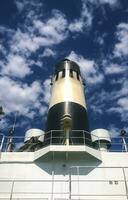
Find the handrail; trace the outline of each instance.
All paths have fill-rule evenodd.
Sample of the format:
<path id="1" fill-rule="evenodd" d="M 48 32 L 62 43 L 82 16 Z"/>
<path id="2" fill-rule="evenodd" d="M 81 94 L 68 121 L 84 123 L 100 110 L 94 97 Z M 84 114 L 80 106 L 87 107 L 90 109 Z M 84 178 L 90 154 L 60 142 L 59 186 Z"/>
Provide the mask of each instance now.
<path id="1" fill-rule="evenodd" d="M 128 193 L 127 189 L 128 185 L 128 181 L 126 178 L 126 173 L 125 169 L 128 169 L 128 167 L 115 167 L 93 166 L 71 166 L 69 169 L 69 178 L 68 176 L 67 180 L 63 179 L 60 180 L 55 178 L 55 174 L 53 172 L 51 180 L 35 180 L 37 179 L 32 180 L 28 179 L 24 180 L 13 180 L 15 179 L 9 180 L 11 179 L 4 180 L 0 179 L 0 183 L 7 182 L 12 182 L 11 192 L 4 192 L 4 194 L 8 194 L 10 195 L 10 199 L 12 198 L 13 200 L 15 194 L 16 195 L 21 195 L 19 194 L 25 195 L 50 195 L 51 197 L 50 199 L 52 200 L 54 196 L 54 200 L 55 199 L 55 195 L 66 195 L 65 198 L 66 199 L 67 194 L 69 198 L 67 199 L 72 200 L 73 200 L 73 197 L 77 197 L 79 200 L 82 197 L 90 199 L 92 199 L 92 197 L 116 197 L 126 197 L 128 200 Z M 123 183 L 125 187 L 123 188 L 126 189 L 121 191 L 123 192 L 118 193 L 117 194 L 115 190 L 114 193 L 91 193 L 80 193 L 80 191 L 77 193 L 73 193 L 72 190 L 72 184 L 75 182 L 79 183 L 78 184 L 83 182 L 83 186 L 84 186 L 84 182 L 90 182 L 95 183 L 99 182 L 103 183 L 105 182 L 109 182 L 110 180 L 106 179 L 104 180 L 100 179 L 96 180 L 92 179 L 90 180 L 86 179 L 82 180 L 80 178 L 80 169 L 83 168 L 106 169 L 110 168 L 117 169 L 121 169 L 123 173 L 122 174 L 122 179 L 117 179 L 115 175 L 115 179 L 111 179 L 111 181 L 115 181 L 119 183 Z M 46 181 L 50 183 L 50 185 L 53 184 L 53 187 L 51 187 L 51 191 L 29 191 L 32 189 L 30 189 L 27 191 L 16 191 L 15 189 L 15 185 L 16 187 L 17 183 L 24 183 L 22 184 L 29 182 L 29 185 L 31 182 L 40 183 L 44 183 L 44 185 Z M 54 191 L 54 183 L 56 184 L 57 182 L 61 182 L 68 183 L 69 185 L 69 190 L 61 191 Z M 73 179 L 72 178 L 73 175 L 71 173 L 73 168 L 75 168 L 77 169 L 75 175 L 75 176 L 79 175 L 78 176 L 75 180 Z M 0 190 L 0 195 L 3 194 L 2 190 L 1 192 Z M 44 196 L 41 197 L 42 200 Z M 29 200 L 29 197 L 25 198 L 27 199 L 28 198 Z M 34 198 L 38 199 L 37 197 Z"/>
<path id="2" fill-rule="evenodd" d="M 109 167 L 100 166 L 96 167 L 98 166 L 71 166 L 69 172 L 70 170 L 69 177 L 69 194 L 70 192 L 69 196 L 69 200 L 72 200 L 72 196 L 73 197 L 77 196 L 79 200 L 81 196 L 82 197 L 93 197 L 93 196 L 97 197 L 101 196 L 105 197 L 109 196 L 110 197 L 126 197 L 128 200 L 128 178 L 126 178 L 126 174 L 125 169 L 128 169 L 128 167 L 116 167 L 112 166 L 114 167 L 107 166 Z M 72 194 L 71 187 L 72 189 L 72 183 L 77 181 L 79 186 L 79 183 L 80 182 L 102 182 L 100 183 L 104 182 L 108 182 L 110 181 L 118 183 L 117 182 L 119 183 L 120 182 L 124 183 L 125 189 L 125 194 L 91 194 L 93 193 L 89 194 L 79 194 L 81 193 L 76 194 Z M 113 179 L 109 180 L 104 179 L 106 180 L 99 179 L 97 180 L 92 179 L 88 180 L 89 179 L 80 180 L 79 178 L 79 181 L 78 183 L 78 178 L 77 180 L 77 178 L 72 180 L 71 176 L 74 176 L 71 174 L 71 170 L 74 168 L 76 168 L 75 172 L 77 173 L 75 175 L 79 176 L 79 174 L 80 168 L 84 168 L 86 169 L 90 168 L 103 169 L 112 169 L 110 168 L 116 169 L 120 169 L 122 170 L 123 180 L 122 179 L 120 180 L 115 177 L 116 179 L 117 180 Z"/>
<path id="3" fill-rule="evenodd" d="M 65 145 L 65 137 L 64 130 L 52 130 L 45 133 L 45 144 L 42 144 L 41 148 L 48 145 Z M 78 132 L 81 133 L 79 137 L 75 136 L 74 135 L 69 137 L 70 139 L 70 144 L 68 145 L 85 145 L 90 146 L 91 142 L 90 136 L 92 136 L 89 132 L 82 130 L 72 130 L 72 133 Z M 1 133 L 0 134 L 0 152 L 2 151 L 6 151 L 7 146 L 9 137 L 10 138 L 12 138 L 14 146 L 14 147 L 13 151 L 17 151 L 18 148 L 24 144 L 24 137 L 20 136 L 16 136 L 12 137 L 13 136 L 7 136 Z M 124 138 L 120 136 L 116 136 L 118 137 L 111 137 L 111 146 L 108 150 L 108 151 L 117 152 L 127 152 L 128 141 L 128 137 L 125 137 L 125 144 L 124 142 Z M 98 147 L 93 146 L 93 143 L 91 147 L 101 150 L 100 147 L 101 143 L 98 137 L 93 135 L 94 138 L 95 137 L 97 138 L 96 142 Z M 102 137 L 103 140 L 101 145 L 106 144 L 104 141 L 106 137 Z M 37 143 L 30 143 L 34 145 Z M 60 136 L 59 135 L 58 137 L 59 133 L 61 133 Z M 55 134 L 56 132 L 57 134 L 57 135 Z"/>

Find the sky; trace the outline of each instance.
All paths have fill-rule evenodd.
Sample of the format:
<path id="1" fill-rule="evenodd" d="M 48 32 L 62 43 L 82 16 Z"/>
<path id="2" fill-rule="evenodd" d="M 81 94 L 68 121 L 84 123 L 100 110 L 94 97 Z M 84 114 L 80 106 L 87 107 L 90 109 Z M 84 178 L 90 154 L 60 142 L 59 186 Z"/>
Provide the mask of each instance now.
<path id="1" fill-rule="evenodd" d="M 126 0 L 45 0 L 1 0 L 0 3 L 0 104 L 5 111 L 5 115 L 0 117 L 0 132 L 8 136 L 8 131 L 13 125 L 15 116 L 17 116 L 16 121 L 15 136 L 24 135 L 27 130 L 31 128 L 39 128 L 45 130 L 45 124 L 47 117 L 48 108 L 50 96 L 50 82 L 54 69 L 55 64 L 63 58 L 68 58 L 78 63 L 80 67 L 83 78 L 85 82 L 85 93 L 88 111 L 88 116 L 91 130 L 102 128 L 108 129 L 112 136 L 119 135 L 122 128 L 128 131 L 128 41 L 128 1 Z"/>

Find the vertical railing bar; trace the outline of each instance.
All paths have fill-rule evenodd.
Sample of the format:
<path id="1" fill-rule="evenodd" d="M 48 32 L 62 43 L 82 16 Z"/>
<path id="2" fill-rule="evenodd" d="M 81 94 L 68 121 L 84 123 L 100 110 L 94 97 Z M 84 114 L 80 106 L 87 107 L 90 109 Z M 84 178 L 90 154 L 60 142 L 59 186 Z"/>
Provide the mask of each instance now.
<path id="1" fill-rule="evenodd" d="M 69 168 L 69 200 L 71 200 L 71 168 Z"/>
<path id="2" fill-rule="evenodd" d="M 10 196 L 10 200 L 12 200 L 13 190 L 14 186 L 14 182 L 15 182 L 13 179 L 12 184 L 11 192 Z"/>
<path id="3" fill-rule="evenodd" d="M 85 147 L 85 134 L 83 130 L 83 135 L 84 145 Z"/>
<path id="4" fill-rule="evenodd" d="M 124 137 L 122 137 L 123 145 L 123 149 L 124 147 L 125 152 L 128 152 L 127 145 Z"/>
<path id="5" fill-rule="evenodd" d="M 94 166 L 97 168 L 103 169 L 104 168 L 113 168 L 122 169 L 124 178 L 124 181 L 123 181 L 125 185 L 126 193 L 127 194 L 123 194 L 126 196 L 127 200 L 128 200 L 128 188 L 126 176 L 125 172 L 125 168 L 128 168 L 128 167 L 98 167 Z M 78 185 L 79 183 L 79 171 L 80 167 L 84 167 L 82 166 L 76 166 L 72 167 L 77 169 L 77 173 L 78 179 L 77 177 Z M 80 200 L 80 195 L 81 196 L 79 192 L 79 185 L 78 186 L 78 194 L 75 195 L 76 197 L 76 195 L 79 196 L 78 199 Z M 91 166 L 84 166 L 85 168 L 89 167 L 93 167 Z M 115 196 L 117 195 L 113 195 L 111 196 Z M 72 169 L 71 167 L 70 170 Z M 74 194 L 72 195 L 74 196 Z M 69 199 L 71 200 L 71 198 Z"/>
<path id="6" fill-rule="evenodd" d="M 51 196 L 51 200 L 53 200 L 53 196 L 54 188 L 54 171 L 52 171 L 52 191 Z"/>
<path id="7" fill-rule="evenodd" d="M 50 145 L 52 145 L 52 129 L 51 131 L 51 136 L 50 141 Z"/>
<path id="8" fill-rule="evenodd" d="M 77 167 L 77 171 L 78 183 L 78 199 L 80 199 L 80 195 L 79 182 L 79 167 Z"/>
<path id="9" fill-rule="evenodd" d="M 5 138 L 5 136 L 3 135 L 0 147 L 0 151 L 2 151 L 3 146 Z"/>
<path id="10" fill-rule="evenodd" d="M 121 141 L 122 146 L 121 144 L 122 151 L 121 149 L 122 153 L 124 149 L 124 145 L 123 136 L 121 139 L 122 143 Z"/>
<path id="11" fill-rule="evenodd" d="M 99 148 L 99 152 L 101 149 L 100 140 L 98 136 L 98 140 Z"/>
<path id="12" fill-rule="evenodd" d="M 121 169 L 123 170 L 124 180 L 126 192 L 126 196 L 128 200 L 128 189 L 126 177 L 124 167 Z"/>

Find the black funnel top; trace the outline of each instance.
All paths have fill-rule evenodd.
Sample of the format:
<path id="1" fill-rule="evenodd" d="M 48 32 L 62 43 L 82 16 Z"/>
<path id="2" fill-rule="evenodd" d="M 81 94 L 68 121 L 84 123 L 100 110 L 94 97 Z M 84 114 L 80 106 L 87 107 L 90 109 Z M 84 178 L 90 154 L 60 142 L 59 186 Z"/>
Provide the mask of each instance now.
<path id="1" fill-rule="evenodd" d="M 70 60 L 66 58 L 62 60 L 58 63 L 57 64 L 55 67 L 55 74 L 61 71 L 62 71 L 68 67 L 69 71 L 70 69 L 80 74 L 80 68 L 78 64 L 73 61 Z"/>

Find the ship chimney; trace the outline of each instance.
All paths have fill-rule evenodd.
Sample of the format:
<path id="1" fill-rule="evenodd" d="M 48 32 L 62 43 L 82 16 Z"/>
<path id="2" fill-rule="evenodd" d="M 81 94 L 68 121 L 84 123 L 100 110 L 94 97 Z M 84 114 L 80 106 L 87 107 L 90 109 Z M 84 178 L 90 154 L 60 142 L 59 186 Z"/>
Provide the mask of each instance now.
<path id="1" fill-rule="evenodd" d="M 73 62 L 68 59 L 65 59 L 61 61 L 55 66 L 55 71 L 54 75 L 52 79 L 51 87 L 51 98 L 48 113 L 46 125 L 46 132 L 48 132 L 52 131 L 52 138 L 52 143 L 59 143 L 61 140 L 62 144 L 81 144 L 85 143 L 87 144 L 91 144 L 91 140 L 89 132 L 89 125 L 88 121 L 86 104 L 84 94 L 84 88 L 82 79 L 80 71 L 80 68 L 77 63 Z M 45 137 L 45 141 L 49 141 L 48 139 L 51 135 L 46 134 Z M 65 135 L 65 141 L 57 138 L 63 138 Z"/>

